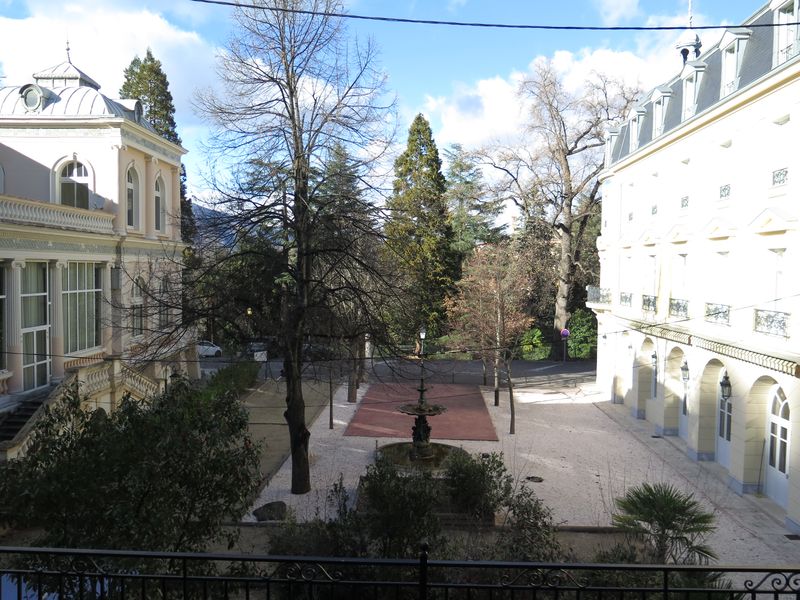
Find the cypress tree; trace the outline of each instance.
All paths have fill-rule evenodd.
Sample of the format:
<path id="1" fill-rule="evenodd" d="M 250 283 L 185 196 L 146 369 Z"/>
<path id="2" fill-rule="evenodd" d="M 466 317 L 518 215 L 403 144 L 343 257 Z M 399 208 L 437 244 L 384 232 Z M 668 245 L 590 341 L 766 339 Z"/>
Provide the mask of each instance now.
<path id="1" fill-rule="evenodd" d="M 395 177 L 392 196 L 387 204 L 391 215 L 386 227 L 387 242 L 390 249 L 400 260 L 410 290 L 413 295 L 413 316 L 419 322 L 403 324 L 407 333 L 416 332 L 420 325 L 425 325 L 432 337 L 442 335 L 446 316 L 443 301 L 452 291 L 458 268 L 458 260 L 453 248 L 453 235 L 445 194 L 446 182 L 441 170 L 442 165 L 429 123 L 422 114 L 418 114 L 410 126 L 406 150 L 395 161 Z"/>

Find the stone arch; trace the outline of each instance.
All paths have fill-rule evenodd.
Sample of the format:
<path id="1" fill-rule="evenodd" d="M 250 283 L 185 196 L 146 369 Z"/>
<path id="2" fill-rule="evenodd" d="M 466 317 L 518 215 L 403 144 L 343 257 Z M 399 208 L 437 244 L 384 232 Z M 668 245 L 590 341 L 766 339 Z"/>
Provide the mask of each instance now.
<path id="1" fill-rule="evenodd" d="M 742 493 L 755 493 L 762 490 L 764 483 L 764 471 L 767 458 L 767 420 L 770 409 L 770 403 L 775 392 L 779 387 L 778 382 L 771 376 L 763 375 L 750 385 L 742 405 L 747 411 L 747 419 L 737 423 L 738 427 L 737 433 L 743 441 L 741 475 Z"/>
<path id="2" fill-rule="evenodd" d="M 639 351 L 637 354 L 634 366 L 635 378 L 637 382 L 634 409 L 634 413 L 637 418 L 642 419 L 648 418 L 647 411 L 647 402 L 653 397 L 655 372 L 653 366 L 653 361 L 652 356 L 656 349 L 655 343 L 651 338 L 647 337 L 643 341 Z"/>
<path id="3" fill-rule="evenodd" d="M 675 346 L 670 350 L 664 363 L 663 392 L 663 416 L 662 435 L 678 435 L 679 419 L 685 392 L 685 386 L 681 374 L 681 368 L 685 359 L 685 354 L 682 348 Z"/>
<path id="4" fill-rule="evenodd" d="M 712 359 L 702 368 L 698 392 L 694 397 L 689 399 L 690 418 L 689 423 L 690 439 L 689 444 L 690 448 L 694 446 L 697 460 L 704 460 L 713 461 L 716 457 L 717 416 L 719 392 L 719 382 L 725 369 L 724 363 L 717 359 Z M 696 439 L 692 439 L 694 430 L 697 432 Z"/>

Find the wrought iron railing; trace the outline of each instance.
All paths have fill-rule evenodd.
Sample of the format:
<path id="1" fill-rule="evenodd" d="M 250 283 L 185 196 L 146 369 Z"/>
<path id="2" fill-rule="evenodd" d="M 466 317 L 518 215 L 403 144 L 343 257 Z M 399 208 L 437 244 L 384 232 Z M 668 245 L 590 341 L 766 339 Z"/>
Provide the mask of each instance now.
<path id="1" fill-rule="evenodd" d="M 646 312 L 656 312 L 657 300 L 657 296 L 651 295 L 642 295 L 642 310 Z"/>
<path id="2" fill-rule="evenodd" d="M 633 294 L 626 292 L 620 292 L 619 297 L 619 301 L 620 305 L 625 306 L 632 306 L 632 302 Z"/>
<path id="3" fill-rule="evenodd" d="M 376 559 L 78 550 L 23 548 L 0 548 L 0 581 L 2 597 L 35 600 L 47 598 L 162 598 L 182 599 L 231 598 L 345 598 L 445 600 L 511 600 L 515 598 L 534 598 L 538 600 L 600 600 L 605 599 L 665 600 L 691 598 L 730 600 L 746 597 L 750 600 L 772 600 L 784 594 L 796 597 L 800 590 L 800 568 L 675 565 L 640 565 L 429 560 L 426 550 L 415 559 Z"/>
<path id="4" fill-rule="evenodd" d="M 776 186 L 785 185 L 788 181 L 788 168 L 784 168 L 773 171 L 772 176 L 772 186 Z"/>
<path id="5" fill-rule="evenodd" d="M 669 305 L 669 315 L 675 317 L 688 317 L 688 301 L 683 299 L 670 298 Z"/>
<path id="6" fill-rule="evenodd" d="M 754 331 L 767 334 L 788 337 L 788 323 L 790 314 L 784 312 L 754 309 Z"/>
<path id="7" fill-rule="evenodd" d="M 595 286 L 587 286 L 587 302 L 599 304 L 611 304 L 611 290 L 607 288 L 603 288 Z"/>
<path id="8" fill-rule="evenodd" d="M 730 320 L 730 313 L 731 309 L 730 305 L 710 303 L 705 303 L 705 322 L 723 324 L 729 324 Z"/>

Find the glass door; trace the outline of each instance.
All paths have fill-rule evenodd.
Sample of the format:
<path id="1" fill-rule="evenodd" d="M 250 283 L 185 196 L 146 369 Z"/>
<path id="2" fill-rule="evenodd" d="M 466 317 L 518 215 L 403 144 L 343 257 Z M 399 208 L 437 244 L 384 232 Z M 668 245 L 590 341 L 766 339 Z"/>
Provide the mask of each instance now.
<path id="1" fill-rule="evenodd" d="M 23 373 L 23 390 L 30 390 L 48 385 L 50 376 L 49 323 L 49 309 L 48 264 L 41 262 L 27 262 L 22 271 L 21 293 L 22 309 Z"/>

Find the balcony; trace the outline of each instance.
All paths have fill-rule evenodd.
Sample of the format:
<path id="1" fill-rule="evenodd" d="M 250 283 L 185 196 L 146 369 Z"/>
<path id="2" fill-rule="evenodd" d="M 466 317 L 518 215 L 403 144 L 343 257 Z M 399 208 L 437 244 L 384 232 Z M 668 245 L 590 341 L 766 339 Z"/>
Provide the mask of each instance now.
<path id="1" fill-rule="evenodd" d="M 778 50 L 778 63 L 781 64 L 797 56 L 800 51 L 800 43 L 795 42 L 786 46 Z"/>
<path id="2" fill-rule="evenodd" d="M 612 296 L 610 288 L 602 288 L 595 286 L 587 286 L 587 303 L 607 305 L 611 305 L 611 299 Z"/>
<path id="3" fill-rule="evenodd" d="M 9 222 L 18 224 L 39 226 L 80 231 L 90 233 L 113 234 L 113 215 L 105 212 L 75 208 L 58 204 L 0 196 L 0 222 Z"/>
<path id="4" fill-rule="evenodd" d="M 760 333 L 788 338 L 788 323 L 790 314 L 777 311 L 754 309 L 754 331 Z"/>
<path id="5" fill-rule="evenodd" d="M 800 567 L 734 567 L 715 565 L 638 565 L 429 560 L 426 546 L 417 559 L 384 559 L 150 552 L 22 548 L 0 548 L 0 592 L 3 598 L 43 599 L 48 598 L 166 598 L 174 599 L 243 598 L 410 598 L 496 600 L 531 597 L 538 600 L 613 599 L 661 600 L 687 598 L 769 600 L 785 596 L 796 597 L 800 590 Z M 714 586 L 712 574 L 731 587 Z"/>
<path id="6" fill-rule="evenodd" d="M 650 313 L 655 313 L 657 305 L 657 296 L 651 295 L 642 295 L 642 311 Z"/>
<path id="7" fill-rule="evenodd" d="M 684 318 L 688 317 L 688 301 L 683 299 L 670 298 L 669 305 L 669 315 L 672 317 L 680 317 Z"/>
<path id="8" fill-rule="evenodd" d="M 705 303 L 705 321 L 711 323 L 728 325 L 730 321 L 730 313 L 731 309 L 730 305 L 710 303 Z"/>
<path id="9" fill-rule="evenodd" d="M 619 297 L 619 302 L 621 306 L 625 306 L 629 307 L 632 306 L 632 302 L 633 294 L 626 292 L 620 292 Z"/>

